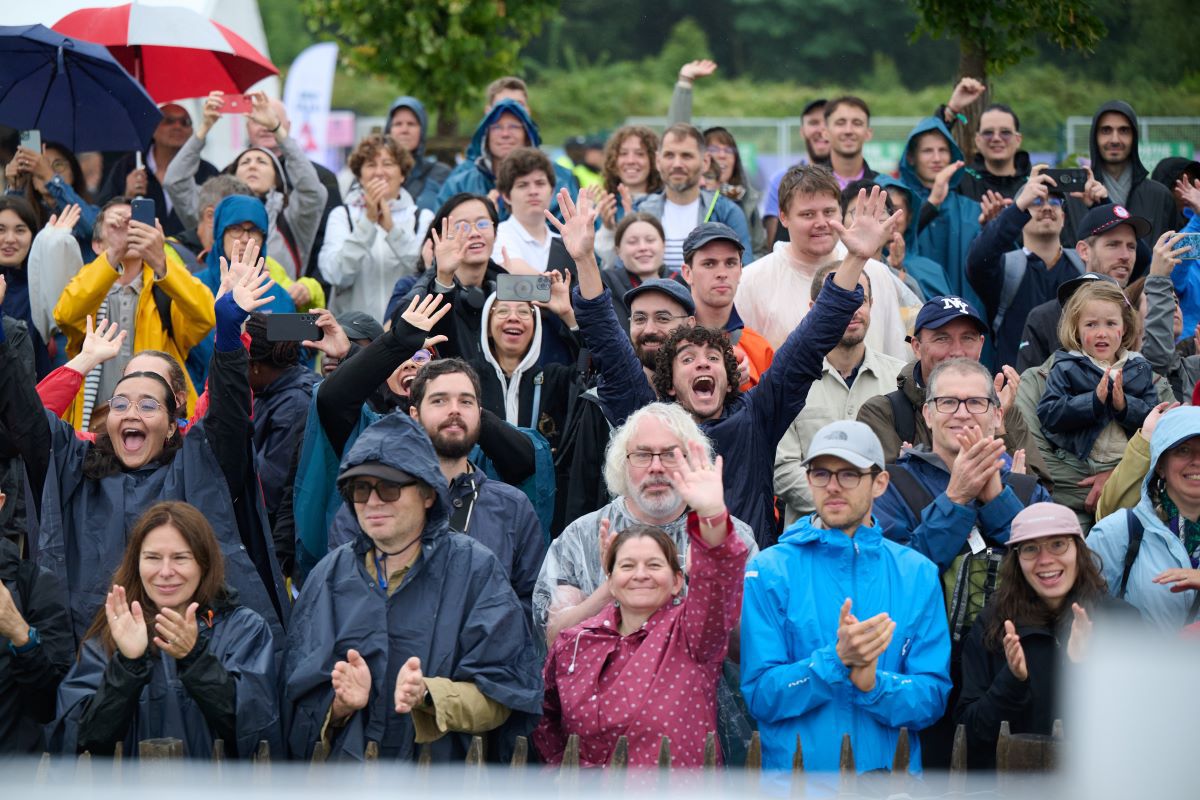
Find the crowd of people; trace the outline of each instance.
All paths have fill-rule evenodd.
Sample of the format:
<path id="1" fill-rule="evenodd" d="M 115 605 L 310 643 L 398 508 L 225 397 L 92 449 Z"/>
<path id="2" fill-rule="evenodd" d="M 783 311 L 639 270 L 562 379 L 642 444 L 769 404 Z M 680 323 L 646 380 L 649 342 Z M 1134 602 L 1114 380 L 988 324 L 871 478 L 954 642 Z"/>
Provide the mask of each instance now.
<path id="1" fill-rule="evenodd" d="M 77 156 L 59 143 L 7 151 L 0 234 L 0 753 L 137 754 L 141 739 L 179 737 L 189 757 L 249 757 L 264 739 L 276 758 L 361 759 L 372 741 L 384 759 L 460 761 L 478 734 L 490 760 L 506 760 L 524 735 L 542 763 L 559 764 L 574 734 L 582 765 L 604 767 L 624 736 L 630 765 L 654 766 L 666 735 L 675 766 L 700 767 L 712 732 L 718 760 L 738 764 L 757 729 L 767 770 L 790 770 L 798 742 L 807 770 L 837 770 L 843 734 L 849 734 L 859 772 L 890 769 L 901 727 L 913 732 L 911 772 L 948 766 L 956 726 L 965 725 L 971 767 L 993 769 L 999 730 L 1046 735 L 1064 714 L 1059 683 L 1090 656 L 1089 641 L 1123 623 L 1186 637 L 1200 610 L 1200 249 L 1200 163 L 1181 159 L 1143 166 L 1136 113 L 1120 101 L 1095 111 L 1089 165 L 1066 177 L 1023 152 L 1018 111 L 999 102 L 977 109 L 985 87 L 968 77 L 910 133 L 896 175 L 878 174 L 862 157 L 872 129 L 868 103 L 847 95 L 803 107 L 806 157 L 756 189 L 729 130 L 691 125 L 693 90 L 717 65 L 695 61 L 681 67 L 666 130 L 621 126 L 603 144 L 576 142 L 564 164 L 547 157 L 520 78 L 495 80 L 469 148 L 454 167 L 426 153 L 427 115 L 419 99 L 402 96 L 349 156 L 350 190 L 304 156 L 281 103 L 256 94 L 244 119 L 251 145 L 221 169 L 203 159 L 205 138 L 222 111 L 221 92 L 205 98 L 201 120 L 168 103 L 149 149 L 115 158 L 90 186 Z M 969 164 L 955 136 L 969 122 L 978 128 Z"/>

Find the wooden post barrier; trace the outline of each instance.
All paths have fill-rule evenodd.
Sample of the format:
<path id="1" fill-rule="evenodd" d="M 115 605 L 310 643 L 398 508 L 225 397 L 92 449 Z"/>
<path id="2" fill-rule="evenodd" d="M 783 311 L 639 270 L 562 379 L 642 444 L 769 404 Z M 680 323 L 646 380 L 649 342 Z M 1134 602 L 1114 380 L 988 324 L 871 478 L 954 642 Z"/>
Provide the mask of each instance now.
<path id="1" fill-rule="evenodd" d="M 967 751 L 967 740 L 964 724 L 956 725 L 953 741 L 949 772 L 948 790 L 951 795 L 964 795 L 966 790 L 968 762 Z"/>
<path id="2" fill-rule="evenodd" d="M 756 772 L 761 771 L 762 763 L 761 739 L 759 733 L 756 729 L 752 734 L 745 761 L 745 769 L 749 771 Z"/>
<path id="3" fill-rule="evenodd" d="M 483 745 L 482 737 L 477 735 L 472 737 L 470 746 L 465 757 L 465 764 L 470 767 L 482 768 L 484 762 Z"/>
<path id="4" fill-rule="evenodd" d="M 850 734 L 843 734 L 839 762 L 840 784 L 839 795 L 855 794 L 857 781 L 857 772 Z"/>
<path id="5" fill-rule="evenodd" d="M 428 743 L 420 745 L 417 764 L 421 768 L 428 768 L 432 763 L 432 746 Z"/>
<path id="6" fill-rule="evenodd" d="M 1038 772 L 1053 771 L 1057 767 L 1062 731 L 1061 721 L 1056 721 L 1054 730 L 1057 736 L 1030 734 L 1012 734 L 1008 721 L 1003 721 L 1001 725 L 997 746 L 996 763 L 997 773 L 1004 774 Z"/>
<path id="7" fill-rule="evenodd" d="M 613 751 L 609 764 L 610 768 L 618 771 L 627 769 L 628 763 L 628 738 L 624 735 L 619 736 Z"/>
<path id="8" fill-rule="evenodd" d="M 212 761 L 218 764 L 225 760 L 224 741 L 221 739 L 217 739 L 213 741 L 212 756 Z"/>
<path id="9" fill-rule="evenodd" d="M 576 734 L 570 734 L 568 738 L 561 765 L 561 771 L 574 770 L 578 770 L 580 765 L 580 737 Z"/>
<path id="10" fill-rule="evenodd" d="M 670 769 L 672 762 L 670 750 L 670 742 L 668 737 L 664 735 L 661 738 L 658 759 L 658 769 Z"/>
<path id="11" fill-rule="evenodd" d="M 703 765 L 706 770 L 715 770 L 716 766 L 716 739 L 714 731 L 709 731 L 706 736 L 703 760 Z"/>
<path id="12" fill-rule="evenodd" d="M 269 764 L 271 756 L 270 746 L 267 740 L 260 740 L 257 748 L 252 758 L 253 763 L 263 765 Z"/>
<path id="13" fill-rule="evenodd" d="M 175 738 L 154 738 L 140 741 L 138 751 L 140 760 L 147 761 L 177 759 L 182 758 L 184 753 L 183 742 Z"/>
<path id="14" fill-rule="evenodd" d="M 527 737 L 522 736 L 517 736 L 514 742 L 514 748 L 510 766 L 514 768 L 526 766 L 528 761 L 528 752 L 529 746 Z"/>
<path id="15" fill-rule="evenodd" d="M 377 763 L 379 758 L 379 746 L 377 742 L 373 741 L 368 741 L 364 753 L 364 760 L 369 763 Z"/>
<path id="16" fill-rule="evenodd" d="M 51 764 L 51 755 L 47 752 L 43 752 L 37 768 L 35 782 L 39 784 L 43 784 L 47 782 L 49 772 Z"/>

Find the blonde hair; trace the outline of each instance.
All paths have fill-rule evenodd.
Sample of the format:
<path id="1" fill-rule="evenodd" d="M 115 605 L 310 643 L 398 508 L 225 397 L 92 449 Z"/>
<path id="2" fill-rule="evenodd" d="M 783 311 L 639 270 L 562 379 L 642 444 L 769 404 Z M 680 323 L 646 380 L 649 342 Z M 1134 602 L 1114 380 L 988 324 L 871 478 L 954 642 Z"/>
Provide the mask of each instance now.
<path id="1" fill-rule="evenodd" d="M 1121 290 L 1114 284 L 1099 280 L 1080 286 L 1067 301 L 1058 328 L 1058 336 L 1063 349 L 1070 351 L 1083 351 L 1078 326 L 1084 305 L 1093 301 L 1112 303 L 1117 306 L 1120 312 L 1124 328 L 1121 341 L 1121 349 L 1132 350 L 1140 332 L 1139 314 L 1131 305 Z"/>

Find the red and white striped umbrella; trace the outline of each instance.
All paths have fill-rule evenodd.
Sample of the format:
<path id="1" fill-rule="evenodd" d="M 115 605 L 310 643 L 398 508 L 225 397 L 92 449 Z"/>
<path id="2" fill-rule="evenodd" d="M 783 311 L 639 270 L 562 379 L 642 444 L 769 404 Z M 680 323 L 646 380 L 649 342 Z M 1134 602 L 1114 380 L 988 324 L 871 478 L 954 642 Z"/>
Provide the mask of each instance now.
<path id="1" fill-rule="evenodd" d="M 134 3 L 113 7 L 81 9 L 65 16 L 53 26 L 53 30 L 68 36 L 104 45 L 123 66 L 140 81 L 152 98 L 159 103 L 206 95 L 214 89 L 239 94 L 265 77 L 278 74 L 277 68 L 244 39 L 229 29 L 190 9 L 170 6 L 153 6 Z"/>

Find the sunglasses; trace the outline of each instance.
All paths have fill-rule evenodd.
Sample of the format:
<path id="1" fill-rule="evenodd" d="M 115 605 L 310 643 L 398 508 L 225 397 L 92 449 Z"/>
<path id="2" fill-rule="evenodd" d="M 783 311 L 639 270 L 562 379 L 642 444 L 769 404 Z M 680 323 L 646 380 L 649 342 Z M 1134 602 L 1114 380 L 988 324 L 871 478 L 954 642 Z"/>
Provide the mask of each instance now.
<path id="1" fill-rule="evenodd" d="M 344 498 L 349 502 L 357 504 L 364 504 L 368 502 L 373 491 L 381 502 L 393 502 L 399 499 L 403 489 L 408 486 L 413 485 L 415 481 L 400 483 L 381 479 L 373 483 L 367 480 L 351 480 L 344 484 L 341 491 Z"/>

